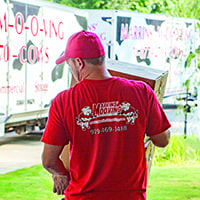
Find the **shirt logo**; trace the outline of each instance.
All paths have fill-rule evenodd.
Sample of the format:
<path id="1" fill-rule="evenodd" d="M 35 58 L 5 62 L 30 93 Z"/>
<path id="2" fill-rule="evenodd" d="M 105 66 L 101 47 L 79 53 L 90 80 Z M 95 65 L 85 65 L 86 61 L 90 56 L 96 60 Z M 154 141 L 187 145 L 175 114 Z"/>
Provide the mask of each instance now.
<path id="1" fill-rule="evenodd" d="M 118 101 L 114 101 L 112 102 L 106 102 L 102 103 L 92 104 L 92 107 L 88 106 L 84 107 L 81 111 L 82 111 L 76 118 L 76 124 L 80 126 L 81 126 L 82 130 L 90 129 L 90 125 L 95 124 L 100 124 L 100 123 L 125 121 L 128 125 L 129 124 L 133 125 L 135 121 L 136 118 L 138 118 L 138 110 L 135 109 L 130 103 L 126 102 L 122 102 L 121 105 Z"/>

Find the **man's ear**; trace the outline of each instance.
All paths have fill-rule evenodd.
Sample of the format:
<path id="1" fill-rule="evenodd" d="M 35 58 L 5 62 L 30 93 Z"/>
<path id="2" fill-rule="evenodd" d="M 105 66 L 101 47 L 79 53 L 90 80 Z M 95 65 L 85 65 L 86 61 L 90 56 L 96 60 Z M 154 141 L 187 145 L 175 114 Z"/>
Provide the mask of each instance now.
<path id="1" fill-rule="evenodd" d="M 80 69 L 80 70 L 84 68 L 84 62 L 81 58 L 77 58 L 75 59 Z"/>

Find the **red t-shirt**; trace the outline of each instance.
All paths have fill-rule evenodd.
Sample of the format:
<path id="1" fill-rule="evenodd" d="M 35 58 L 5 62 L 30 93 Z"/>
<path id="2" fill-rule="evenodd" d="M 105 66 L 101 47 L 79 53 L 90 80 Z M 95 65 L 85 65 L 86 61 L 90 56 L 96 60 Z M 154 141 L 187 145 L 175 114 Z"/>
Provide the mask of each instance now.
<path id="1" fill-rule="evenodd" d="M 65 192 L 66 200 L 83 200 L 87 199 L 96 200 L 142 200 L 146 199 L 147 168 L 146 163 L 144 143 L 144 137 L 145 133 L 150 136 L 158 134 L 169 128 L 170 124 L 165 115 L 151 88 L 144 83 L 113 77 L 102 80 L 91 80 L 85 79 L 71 88 L 62 92 L 53 100 L 50 108 L 48 122 L 42 140 L 42 142 L 54 145 L 65 145 L 70 143 L 70 172 L 71 180 L 69 185 Z"/>

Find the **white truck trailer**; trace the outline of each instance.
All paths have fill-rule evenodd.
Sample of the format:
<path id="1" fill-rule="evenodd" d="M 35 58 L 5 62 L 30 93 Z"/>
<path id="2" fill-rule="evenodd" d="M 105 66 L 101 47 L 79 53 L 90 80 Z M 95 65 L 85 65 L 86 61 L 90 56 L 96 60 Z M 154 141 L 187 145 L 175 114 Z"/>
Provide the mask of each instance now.
<path id="1" fill-rule="evenodd" d="M 199 38 L 200 34 L 196 26 L 199 21 L 194 19 L 176 18 L 159 14 L 145 14 L 136 12 L 132 12 L 112 10 L 87 10 L 89 15 L 88 20 L 88 30 L 92 31 L 98 34 L 106 50 L 107 57 L 117 60 L 151 68 L 170 71 L 169 72 L 168 80 L 165 95 L 179 94 L 180 93 L 185 92 L 182 84 L 194 71 L 196 67 L 196 61 L 194 58 L 192 61 L 191 67 L 186 69 L 184 68 L 185 62 L 189 54 L 195 50 L 200 44 L 200 40 Z"/>
<path id="2" fill-rule="evenodd" d="M 189 53 L 194 50 L 199 43 L 199 35 L 195 28 L 197 21 L 190 19 L 174 18 L 163 15 L 157 15 L 111 10 L 82 10 L 44 1 L 34 0 L 0 0 L 0 5 L 1 9 L 0 16 L 0 136 L 3 136 L 6 132 L 15 131 L 18 133 L 33 131 L 36 125 L 43 129 L 46 123 L 50 102 L 59 92 L 69 87 L 71 80 L 69 69 L 63 65 L 55 65 L 55 61 L 62 53 L 66 46 L 66 41 L 71 34 L 80 30 L 85 29 L 96 33 L 100 38 L 105 48 L 107 57 L 116 60 L 143 67 L 162 70 L 169 71 L 169 76 L 166 89 L 166 95 L 183 92 L 182 83 L 193 71 L 195 67 L 195 61 L 193 67 L 187 70 L 184 69 L 184 63 Z"/>
<path id="3" fill-rule="evenodd" d="M 64 67 L 64 64 L 56 65 L 55 61 L 62 53 L 66 46 L 66 42 L 69 36 L 73 33 L 83 29 L 87 29 L 87 13 L 81 10 L 43 1 L 11 0 L 0 0 L 0 5 L 1 9 L 0 16 L 0 136 L 3 136 L 6 132 L 13 131 L 20 133 L 34 130 L 35 126 L 39 126 L 40 128 L 44 128 L 48 113 L 48 108 L 51 101 L 56 95 L 60 91 L 69 87 L 70 81 L 70 74 L 67 67 Z"/>

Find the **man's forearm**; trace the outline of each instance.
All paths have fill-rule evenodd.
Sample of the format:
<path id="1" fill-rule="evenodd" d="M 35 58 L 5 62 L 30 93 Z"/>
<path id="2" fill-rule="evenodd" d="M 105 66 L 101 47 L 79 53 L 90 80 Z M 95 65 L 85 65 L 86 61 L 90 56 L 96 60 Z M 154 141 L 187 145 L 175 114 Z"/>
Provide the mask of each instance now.
<path id="1" fill-rule="evenodd" d="M 60 159 L 58 159 L 54 162 L 52 162 L 47 164 L 43 163 L 44 168 L 50 173 L 56 175 L 60 175 L 69 176 L 69 172 L 68 171 L 65 167 L 63 163 Z"/>
<path id="2" fill-rule="evenodd" d="M 45 142 L 44 146 L 44 149 L 42 155 L 42 162 L 43 166 L 48 172 L 52 174 L 53 182 L 54 180 L 53 192 L 59 194 L 57 195 L 64 194 L 65 189 L 68 187 L 70 179 L 70 176 L 68 171 L 65 167 L 64 164 L 60 158 L 60 156 L 64 146 L 54 145 L 47 144 Z"/>

